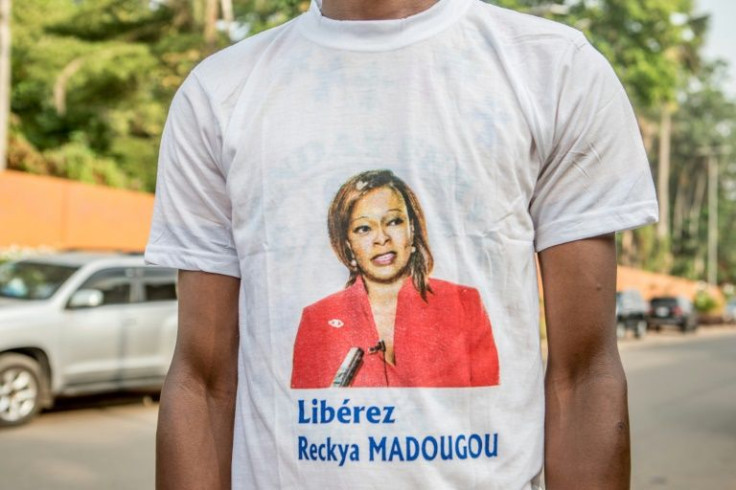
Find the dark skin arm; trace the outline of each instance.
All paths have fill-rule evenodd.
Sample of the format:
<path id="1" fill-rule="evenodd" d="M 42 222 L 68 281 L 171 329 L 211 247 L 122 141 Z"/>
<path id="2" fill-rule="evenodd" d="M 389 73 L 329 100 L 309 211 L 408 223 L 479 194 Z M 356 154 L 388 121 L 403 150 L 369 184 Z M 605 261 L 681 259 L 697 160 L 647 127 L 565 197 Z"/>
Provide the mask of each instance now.
<path id="1" fill-rule="evenodd" d="M 229 276 L 180 270 L 178 282 L 179 306 L 179 326 L 175 354 L 161 394 L 156 444 L 156 488 L 160 490 L 175 489 L 229 489 L 231 485 L 231 464 L 235 399 L 237 384 L 238 326 L 238 296 L 240 280 Z"/>
<path id="2" fill-rule="evenodd" d="M 624 490 L 630 486 L 630 446 L 626 380 L 618 351 L 614 327 L 615 321 L 616 249 L 613 234 L 550 247 L 539 254 L 544 291 L 548 342 L 548 362 L 545 381 L 546 403 L 545 438 L 545 474 L 547 489 Z"/>

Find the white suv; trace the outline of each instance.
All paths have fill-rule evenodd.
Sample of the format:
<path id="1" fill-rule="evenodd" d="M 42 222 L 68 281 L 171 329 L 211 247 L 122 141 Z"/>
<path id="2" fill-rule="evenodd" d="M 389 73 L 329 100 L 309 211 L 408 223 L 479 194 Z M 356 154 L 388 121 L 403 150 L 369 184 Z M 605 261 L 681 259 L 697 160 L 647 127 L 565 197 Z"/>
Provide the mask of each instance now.
<path id="1" fill-rule="evenodd" d="M 24 259 L 0 265 L 0 426 L 20 425 L 34 417 L 42 407 L 50 407 L 55 397 L 129 389 L 160 388 L 173 354 L 177 325 L 176 270 L 144 266 L 143 256 L 81 253 L 64 253 Z"/>

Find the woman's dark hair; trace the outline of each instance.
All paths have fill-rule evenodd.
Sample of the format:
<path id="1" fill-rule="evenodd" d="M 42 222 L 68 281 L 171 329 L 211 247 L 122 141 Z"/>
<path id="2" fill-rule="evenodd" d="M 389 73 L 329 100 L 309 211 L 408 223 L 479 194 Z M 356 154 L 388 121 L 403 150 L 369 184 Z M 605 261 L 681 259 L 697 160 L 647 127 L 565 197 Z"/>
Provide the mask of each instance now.
<path id="1" fill-rule="evenodd" d="M 408 265 L 414 286 L 426 302 L 428 291 L 432 293 L 429 283 L 429 276 L 433 268 L 433 259 L 429 246 L 424 215 L 416 195 L 406 184 L 389 170 L 371 170 L 353 176 L 340 187 L 330 206 L 328 214 L 328 228 L 331 245 L 338 258 L 351 271 L 346 287 L 352 285 L 359 275 L 358 269 L 351 266 L 352 254 L 347 244 L 350 219 L 355 204 L 369 192 L 384 187 L 390 188 L 401 196 L 406 206 L 410 225 L 413 230 L 413 245 L 416 250 L 411 254 Z"/>

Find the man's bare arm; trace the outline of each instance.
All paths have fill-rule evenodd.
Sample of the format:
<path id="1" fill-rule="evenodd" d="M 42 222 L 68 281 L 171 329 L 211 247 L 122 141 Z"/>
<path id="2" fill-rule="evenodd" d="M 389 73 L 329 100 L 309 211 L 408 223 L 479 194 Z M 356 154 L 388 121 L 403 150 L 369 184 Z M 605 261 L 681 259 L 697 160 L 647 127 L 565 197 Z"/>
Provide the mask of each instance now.
<path id="1" fill-rule="evenodd" d="M 630 482 L 630 446 L 626 380 L 619 356 L 614 328 L 615 318 L 616 251 L 614 234 L 554 246 L 539 254 L 544 289 L 548 344 L 548 363 L 545 382 L 546 400 L 545 441 L 545 473 L 548 490 L 569 489 L 628 489 Z"/>
<path id="2" fill-rule="evenodd" d="M 196 488 L 217 489 L 229 489 L 231 485 L 231 463 L 235 398 L 237 383 L 238 321 L 238 296 L 240 280 L 232 277 L 201 272 L 180 271 L 178 283 L 179 303 L 179 327 L 174 358 L 162 391 L 157 432 L 156 465 L 156 485 L 159 490 Z"/>

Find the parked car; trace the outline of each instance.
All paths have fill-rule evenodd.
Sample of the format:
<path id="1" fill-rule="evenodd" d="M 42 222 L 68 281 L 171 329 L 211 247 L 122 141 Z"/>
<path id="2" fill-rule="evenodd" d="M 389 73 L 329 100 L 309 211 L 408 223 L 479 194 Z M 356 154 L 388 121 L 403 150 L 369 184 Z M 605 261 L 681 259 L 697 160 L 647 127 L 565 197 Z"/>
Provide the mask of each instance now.
<path id="1" fill-rule="evenodd" d="M 616 292 L 616 334 L 619 339 L 624 338 L 627 330 L 633 331 L 636 338 L 641 338 L 645 336 L 647 331 L 647 322 L 646 318 L 648 310 L 648 305 L 638 290 L 634 289 L 628 289 Z"/>
<path id="2" fill-rule="evenodd" d="M 648 318 L 649 327 L 659 331 L 662 326 L 672 325 L 679 328 L 683 333 L 693 331 L 697 329 L 698 325 L 697 313 L 691 301 L 687 298 L 683 296 L 672 296 L 668 297 L 662 297 L 652 298 L 650 302 L 650 310 Z"/>
<path id="3" fill-rule="evenodd" d="M 731 298 L 726 304 L 724 308 L 724 322 L 729 323 L 736 323 L 736 298 Z"/>
<path id="4" fill-rule="evenodd" d="M 82 253 L 62 253 L 0 264 L 0 426 L 20 425 L 32 419 L 42 408 L 51 406 L 55 397 L 133 389 L 160 388 L 172 358 L 177 326 L 176 270 L 144 266 L 143 256 Z"/>

